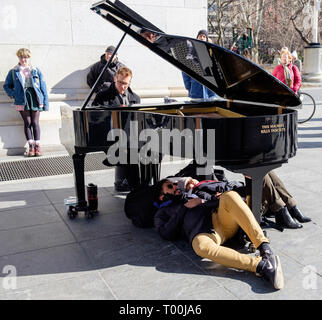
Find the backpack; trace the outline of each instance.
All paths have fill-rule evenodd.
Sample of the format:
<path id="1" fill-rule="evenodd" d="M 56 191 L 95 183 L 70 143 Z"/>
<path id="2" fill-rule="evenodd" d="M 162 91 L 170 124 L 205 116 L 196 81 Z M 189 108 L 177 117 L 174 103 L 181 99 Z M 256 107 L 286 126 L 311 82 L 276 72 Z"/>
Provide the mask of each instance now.
<path id="1" fill-rule="evenodd" d="M 156 187 L 154 186 L 139 186 L 128 194 L 125 200 L 124 211 L 127 217 L 132 220 L 132 222 L 136 227 L 143 228 L 149 228 L 154 226 L 154 216 L 158 208 L 154 206 L 155 197 L 155 193 Z"/>

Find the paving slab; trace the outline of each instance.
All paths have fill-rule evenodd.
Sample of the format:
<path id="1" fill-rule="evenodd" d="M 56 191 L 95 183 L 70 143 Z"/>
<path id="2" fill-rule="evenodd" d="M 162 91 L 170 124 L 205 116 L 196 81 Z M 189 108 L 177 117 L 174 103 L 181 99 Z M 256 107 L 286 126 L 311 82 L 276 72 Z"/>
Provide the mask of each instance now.
<path id="1" fill-rule="evenodd" d="M 27 288 L 19 291 L 11 291 L 5 294 L 0 295 L 0 300 L 58 300 L 56 299 L 63 300 L 114 300 L 115 298 L 112 293 L 101 278 L 100 274 L 96 272 L 71 278 L 63 279 L 32 287 Z"/>
<path id="2" fill-rule="evenodd" d="M 73 243 L 74 244 L 60 245 L 43 249 L 39 249 L 0 257 L 0 270 L 2 270 L 6 265 L 15 266 L 18 278 L 17 281 L 17 288 L 12 291 L 18 292 L 26 288 L 36 287 L 36 286 L 65 279 L 86 275 L 94 270 L 89 258 L 79 244 Z M 5 294 L 7 290 L 0 285 L 0 295 Z"/>
<path id="3" fill-rule="evenodd" d="M 66 225 L 61 222 L 55 222 L 46 224 L 28 227 L 24 227 L 17 229 L 6 230 L 0 231 L 0 256 L 13 254 L 30 250 L 33 250 L 55 246 L 62 244 L 72 243 L 76 241 L 74 238 L 66 226 Z"/>
<path id="4" fill-rule="evenodd" d="M 25 227 L 29 227 L 38 225 L 42 225 L 54 222 L 60 222 L 60 218 L 59 215 L 53 206 L 40 205 L 42 206 L 30 207 L 27 206 L 24 208 L 13 209 L 1 212 L 0 217 L 0 231 L 7 230 L 15 229 L 19 229 Z"/>
<path id="5" fill-rule="evenodd" d="M 112 212 L 107 214 L 103 214 L 99 213 L 95 215 L 93 219 L 87 219 L 83 212 L 79 212 L 77 218 L 72 220 L 67 216 L 66 211 L 66 207 L 62 205 L 55 204 L 55 207 L 61 212 L 62 218 L 64 222 L 68 227 L 70 231 L 76 239 L 78 241 L 82 241 L 105 237 L 124 234 L 128 233 L 130 222 L 123 213 L 123 203 L 119 208 L 118 212 Z"/>
<path id="6" fill-rule="evenodd" d="M 275 300 L 286 299 L 309 300 L 322 298 L 322 258 L 320 245 L 322 241 L 322 161 L 322 149 L 319 143 L 322 132 L 322 109 L 317 108 L 317 119 L 299 127 L 299 148 L 296 156 L 276 171 L 290 191 L 298 201 L 299 206 L 303 212 L 312 218 L 312 222 L 304 224 L 302 229 L 280 231 L 273 229 L 267 229 L 273 251 L 281 257 L 285 280 L 285 289 L 278 291 L 273 290 L 269 284 L 251 273 L 221 266 L 195 255 L 189 244 L 182 241 L 169 242 L 161 239 L 153 229 L 139 229 L 133 226 L 122 210 L 126 193 L 113 192 L 114 169 L 85 173 L 86 183 L 92 182 L 98 185 L 99 197 L 99 213 L 88 221 L 81 212 L 73 221 L 67 217 L 64 199 L 75 194 L 73 175 L 66 175 L 0 183 L 0 300 L 36 299 L 106 299 L 111 300 L 136 299 L 190 299 L 219 300 L 223 299 L 242 300 Z M 162 166 L 161 177 L 172 175 L 186 165 L 186 161 L 175 161 Z M 5 286 L 8 274 L 6 270 L 7 266 L 12 266 L 17 270 L 16 288 L 9 288 Z M 237 180 L 244 180 L 242 175 L 226 171 L 227 178 Z M 244 253 L 246 248 L 239 248 Z"/>
<path id="7" fill-rule="evenodd" d="M 168 261 L 168 258 L 158 262 L 154 260 L 156 266 L 145 267 L 137 266 L 122 266 L 110 268 L 102 273 L 103 277 L 109 284 L 116 296 L 128 300 L 144 300 L 148 299 L 157 300 L 212 300 L 220 300 L 235 299 L 236 297 L 223 287 L 220 287 L 216 281 L 202 274 L 195 274 L 195 268 L 191 265 L 186 263 L 186 261 L 181 261 L 179 257 L 174 260 Z"/>
<path id="8" fill-rule="evenodd" d="M 47 205 L 51 203 L 42 191 L 40 190 L 35 191 L 26 189 L 28 190 L 17 192 L 0 192 L 0 211 L 9 210 L 14 210 L 23 207 L 23 208 L 36 206 L 41 205 Z"/>

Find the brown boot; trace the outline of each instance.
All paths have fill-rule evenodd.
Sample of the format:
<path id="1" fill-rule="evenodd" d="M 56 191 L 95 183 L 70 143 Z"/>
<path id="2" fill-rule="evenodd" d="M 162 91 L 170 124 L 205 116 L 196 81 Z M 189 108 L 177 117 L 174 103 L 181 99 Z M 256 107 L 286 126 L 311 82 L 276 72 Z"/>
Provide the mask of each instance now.
<path id="1" fill-rule="evenodd" d="M 35 156 L 35 146 L 32 142 L 32 144 L 29 144 L 29 150 L 27 155 L 28 157 L 32 157 Z"/>
<path id="2" fill-rule="evenodd" d="M 40 145 L 39 144 L 35 144 L 35 156 L 42 156 L 42 151 L 41 153 Z"/>

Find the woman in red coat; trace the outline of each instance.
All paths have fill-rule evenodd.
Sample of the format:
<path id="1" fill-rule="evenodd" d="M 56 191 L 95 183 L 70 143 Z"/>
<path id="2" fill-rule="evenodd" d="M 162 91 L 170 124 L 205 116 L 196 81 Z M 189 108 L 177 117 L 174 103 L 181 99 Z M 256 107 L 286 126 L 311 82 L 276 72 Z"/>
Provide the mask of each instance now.
<path id="1" fill-rule="evenodd" d="M 292 64 L 292 57 L 291 53 L 287 50 L 282 50 L 280 54 L 280 58 L 281 62 L 279 65 L 274 68 L 272 75 L 274 76 L 285 84 L 289 86 L 296 94 L 301 86 L 301 76 L 300 72 L 296 66 Z"/>

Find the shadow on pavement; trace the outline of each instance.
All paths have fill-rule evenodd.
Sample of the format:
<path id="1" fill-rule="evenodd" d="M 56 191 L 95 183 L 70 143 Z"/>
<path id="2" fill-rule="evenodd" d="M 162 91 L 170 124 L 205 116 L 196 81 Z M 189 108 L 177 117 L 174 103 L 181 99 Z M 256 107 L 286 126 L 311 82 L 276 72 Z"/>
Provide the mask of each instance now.
<path id="1" fill-rule="evenodd" d="M 152 272 L 155 282 L 164 278 L 164 274 L 174 275 L 184 282 L 193 275 L 201 275 L 200 279 L 193 277 L 188 281 L 206 281 L 205 289 L 221 286 L 232 281 L 244 282 L 250 286 L 255 293 L 266 293 L 274 291 L 268 283 L 251 273 L 223 267 L 212 262 L 200 259 L 193 251 L 190 245 L 182 241 L 169 242 L 161 239 L 153 229 L 140 229 L 135 227 L 123 212 L 125 194 L 113 194 L 113 188 L 99 188 L 99 213 L 92 219 L 86 219 L 81 211 L 73 221 L 67 217 L 67 209 L 63 203 L 64 198 L 74 195 L 74 188 L 52 189 L 26 191 L 8 192 L 0 193 L 0 240 L 2 244 L 0 248 L 0 271 L 9 265 L 16 267 L 18 277 L 19 289 L 69 277 L 74 274 L 96 270 L 100 271 L 107 282 L 112 281 L 110 277 L 117 277 L 130 284 L 133 276 L 142 278 L 141 284 L 144 288 L 146 279 L 144 273 Z M 0 273 L 0 278 L 6 279 L 7 274 Z M 162 280 L 165 286 L 169 284 L 170 276 L 168 280 Z M 152 284 L 147 284 L 147 291 L 151 290 Z M 244 252 L 245 248 L 239 248 Z"/>

